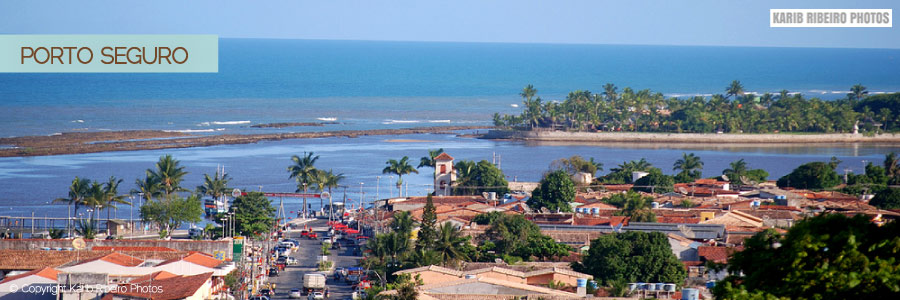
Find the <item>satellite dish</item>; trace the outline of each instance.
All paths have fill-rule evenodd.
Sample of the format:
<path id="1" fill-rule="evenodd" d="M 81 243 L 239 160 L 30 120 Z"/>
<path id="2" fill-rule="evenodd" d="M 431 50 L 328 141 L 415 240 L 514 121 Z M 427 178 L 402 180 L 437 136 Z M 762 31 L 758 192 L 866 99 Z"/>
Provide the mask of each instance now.
<path id="1" fill-rule="evenodd" d="M 687 194 L 688 193 L 686 188 L 682 187 L 679 187 L 679 192 L 683 194 Z"/>
<path id="2" fill-rule="evenodd" d="M 86 248 L 86 243 L 83 238 L 79 238 L 81 237 L 74 239 L 72 242 L 73 247 L 77 250 L 82 250 Z"/>
<path id="3" fill-rule="evenodd" d="M 723 174 L 722 176 L 721 176 L 724 181 L 730 181 L 728 176 Z"/>
<path id="4" fill-rule="evenodd" d="M 326 191 L 322 191 L 324 192 L 320 193 L 320 198 L 330 198 L 330 193 Z"/>
<path id="5" fill-rule="evenodd" d="M 236 198 L 241 196 L 242 195 L 242 191 L 240 189 L 236 188 L 232 190 L 232 196 Z"/>
<path id="6" fill-rule="evenodd" d="M 482 194 L 485 199 L 490 199 L 489 196 L 490 196 L 488 192 L 483 192 Z"/>
<path id="7" fill-rule="evenodd" d="M 748 183 L 751 181 L 745 176 L 740 176 L 741 182 Z"/>

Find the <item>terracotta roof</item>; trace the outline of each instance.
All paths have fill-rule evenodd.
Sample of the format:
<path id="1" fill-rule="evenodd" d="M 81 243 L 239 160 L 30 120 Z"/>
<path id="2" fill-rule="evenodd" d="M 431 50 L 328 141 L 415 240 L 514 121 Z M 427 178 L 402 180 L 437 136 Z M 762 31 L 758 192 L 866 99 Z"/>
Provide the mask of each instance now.
<path id="1" fill-rule="evenodd" d="M 158 252 L 177 252 L 178 250 L 166 247 L 151 247 L 129 246 L 95 246 L 90 249 L 96 251 L 135 251 Z"/>
<path id="2" fill-rule="evenodd" d="M 86 260 L 95 259 L 113 253 L 109 251 L 95 251 L 89 250 L 77 251 L 77 254 L 73 251 L 22 250 L 0 249 L 0 270 L 32 270 L 47 267 L 56 267 L 73 262 L 77 259 Z M 166 260 L 172 258 L 185 256 L 187 252 L 175 252 L 165 251 L 161 252 L 139 251 L 122 251 L 126 254 L 141 259 Z"/>
<path id="3" fill-rule="evenodd" d="M 439 160 L 444 161 L 448 160 L 452 160 L 455 159 L 446 153 L 441 153 L 441 154 L 435 157 L 434 160 Z"/>
<path id="4" fill-rule="evenodd" d="M 223 263 L 223 262 L 215 258 L 204 253 L 196 252 L 187 256 L 182 260 L 195 264 L 208 267 L 213 268 L 217 267 Z"/>
<path id="5" fill-rule="evenodd" d="M 80 261 L 75 263 L 75 265 L 83 264 L 99 260 L 123 266 L 133 267 L 138 266 L 144 262 L 144 260 L 117 252 L 113 252 L 99 257 Z"/>
<path id="6" fill-rule="evenodd" d="M 741 247 L 735 248 L 730 247 L 712 246 L 699 246 L 698 249 L 698 255 L 703 259 L 707 261 L 712 261 L 718 263 L 726 263 L 730 255 L 737 251 L 741 251 L 743 249 Z"/>
<path id="7" fill-rule="evenodd" d="M 131 284 L 127 289 L 117 289 L 122 291 L 120 292 L 108 293 L 123 296 L 137 297 L 154 300 L 182 299 L 194 295 L 205 283 L 211 279 L 212 272 L 207 273 L 190 276 L 180 276 L 151 281 L 138 284 L 132 288 Z"/>
<path id="8" fill-rule="evenodd" d="M 141 283 L 149 281 L 155 281 L 180 276 L 166 271 L 158 271 L 150 274 L 145 275 L 131 279 L 128 283 L 133 284 Z"/>
<path id="9" fill-rule="evenodd" d="M 497 285 L 533 292 L 536 294 L 542 294 L 554 296 L 575 297 L 577 296 L 572 293 L 551 289 L 544 287 L 512 282 L 488 277 L 480 277 L 473 279 L 465 279 L 431 284 L 419 286 L 417 289 L 425 293 L 429 293 L 428 290 L 451 286 L 479 282 Z M 477 294 L 477 291 L 470 291 L 474 294 Z M 430 293 L 433 294 L 440 294 L 438 293 Z"/>
<path id="10" fill-rule="evenodd" d="M 615 206 L 605 203 L 601 201 L 597 201 L 595 202 L 587 203 L 583 205 L 578 206 L 578 208 L 597 208 L 601 210 L 616 210 L 620 209 Z"/>
<path id="11" fill-rule="evenodd" d="M 699 224 L 700 218 L 696 217 L 680 216 L 657 216 L 656 223 L 666 223 L 687 224 Z"/>
<path id="12" fill-rule="evenodd" d="M 393 275 L 408 274 L 415 273 L 425 271 L 432 271 L 446 274 L 459 277 L 463 277 L 463 272 L 443 267 L 434 265 L 425 266 L 416 268 L 397 271 Z"/>
<path id="13" fill-rule="evenodd" d="M 48 279 L 56 281 L 57 279 L 57 275 L 61 272 L 57 270 L 49 267 L 34 270 L 24 273 L 12 276 L 9 276 L 0 281 L 0 284 L 5 283 L 29 276 L 39 276 Z"/>

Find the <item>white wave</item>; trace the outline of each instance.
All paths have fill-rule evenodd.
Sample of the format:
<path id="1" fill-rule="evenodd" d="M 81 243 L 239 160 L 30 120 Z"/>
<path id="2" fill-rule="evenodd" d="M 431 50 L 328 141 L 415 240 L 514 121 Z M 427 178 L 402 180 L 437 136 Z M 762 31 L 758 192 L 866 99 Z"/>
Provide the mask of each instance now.
<path id="1" fill-rule="evenodd" d="M 216 130 L 214 129 L 187 129 L 183 130 L 164 130 L 164 132 L 170 132 L 189 133 L 194 133 L 209 132 L 213 132 Z"/>
<path id="2" fill-rule="evenodd" d="M 224 128 L 216 128 L 215 131 L 223 131 L 227 129 Z"/>
<path id="3" fill-rule="evenodd" d="M 429 123 L 451 123 L 451 120 L 428 120 Z"/>
<path id="4" fill-rule="evenodd" d="M 337 121 L 337 118 L 335 117 L 319 117 L 321 118 L 317 118 L 317 120 L 331 122 Z"/>
<path id="5" fill-rule="evenodd" d="M 217 125 L 232 125 L 249 124 L 252 122 L 250 121 L 214 121 L 209 123 Z"/>
<path id="6" fill-rule="evenodd" d="M 196 125 L 198 126 L 210 126 L 210 122 L 203 122 L 198 124 Z"/>
<path id="7" fill-rule="evenodd" d="M 518 108 L 519 106 L 520 105 L 513 103 L 515 104 L 510 104 L 510 106 L 514 108 Z"/>
<path id="8" fill-rule="evenodd" d="M 884 94 L 887 92 L 871 92 L 871 94 Z"/>
<path id="9" fill-rule="evenodd" d="M 84 123 L 85 121 L 80 119 L 78 120 L 74 120 L 70 122 L 74 123 Z"/>
<path id="10" fill-rule="evenodd" d="M 850 91 L 831 91 L 831 94 L 843 94 L 850 93 Z"/>
<path id="11" fill-rule="evenodd" d="M 62 133 L 56 132 L 57 133 L 53 133 L 48 136 L 57 136 L 62 135 Z"/>

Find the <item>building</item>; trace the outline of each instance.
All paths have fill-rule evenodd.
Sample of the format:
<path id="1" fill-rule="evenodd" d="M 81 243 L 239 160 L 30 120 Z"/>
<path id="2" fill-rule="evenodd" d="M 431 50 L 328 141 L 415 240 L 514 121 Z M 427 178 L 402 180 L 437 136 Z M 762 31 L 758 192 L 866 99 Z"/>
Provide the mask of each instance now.
<path id="1" fill-rule="evenodd" d="M 446 153 L 442 153 L 435 158 L 434 192 L 435 196 L 447 196 L 451 195 L 453 185 L 456 181 L 456 174 L 453 168 L 453 157 L 452 157 Z"/>
<path id="2" fill-rule="evenodd" d="M 525 270 L 518 270 L 513 266 L 504 265 L 500 266 L 495 264 L 462 271 L 433 265 L 422 267 L 398 271 L 394 275 L 408 274 L 413 278 L 419 277 L 425 285 L 444 282 L 453 281 L 466 278 L 489 278 L 513 283 L 540 286 L 546 286 L 552 281 L 556 283 L 560 283 L 567 286 L 576 287 L 578 279 L 594 279 L 591 275 L 576 272 L 570 269 L 556 266 L 550 266 L 539 268 L 532 266 L 525 268 Z"/>
<path id="3" fill-rule="evenodd" d="M 23 273 L 9 276 L 0 281 L 0 299 L 5 300 L 44 299 L 48 300 L 57 298 L 53 293 L 36 293 L 33 291 L 46 290 L 56 286 L 57 282 L 57 277 L 59 271 L 52 268 L 46 267 Z"/>

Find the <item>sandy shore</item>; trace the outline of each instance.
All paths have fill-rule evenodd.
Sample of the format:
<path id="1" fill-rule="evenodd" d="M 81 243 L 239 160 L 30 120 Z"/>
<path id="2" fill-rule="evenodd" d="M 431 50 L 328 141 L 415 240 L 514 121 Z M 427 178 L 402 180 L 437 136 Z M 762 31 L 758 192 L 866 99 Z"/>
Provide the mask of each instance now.
<path id="1" fill-rule="evenodd" d="M 399 129 L 356 130 L 316 132 L 278 133 L 266 134 L 230 134 L 199 136 L 177 132 L 155 131 L 80 132 L 46 136 L 31 136 L 7 138 L 0 138 L 0 157 L 13 157 L 36 156 L 141 150 L 197 147 L 230 144 L 246 144 L 264 141 L 274 141 L 288 139 L 341 137 L 353 137 L 375 135 L 392 135 L 434 133 L 454 134 L 454 131 L 493 128 L 489 126 L 439 126 L 437 127 L 422 127 Z"/>
<path id="2" fill-rule="evenodd" d="M 766 144 L 831 143 L 880 143 L 889 144 L 900 143 L 900 134 L 885 134 L 869 137 L 859 134 L 795 134 L 791 133 L 771 134 L 709 134 L 687 133 L 634 133 L 612 132 L 573 132 L 551 131 L 526 131 L 492 130 L 481 138 L 494 139 L 506 139 L 532 141 L 574 142 L 600 142 L 623 143 L 681 143 L 704 144 Z"/>

